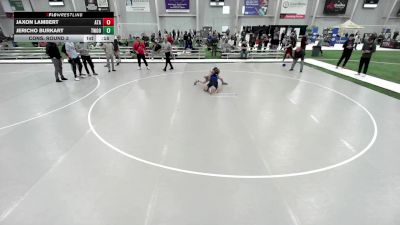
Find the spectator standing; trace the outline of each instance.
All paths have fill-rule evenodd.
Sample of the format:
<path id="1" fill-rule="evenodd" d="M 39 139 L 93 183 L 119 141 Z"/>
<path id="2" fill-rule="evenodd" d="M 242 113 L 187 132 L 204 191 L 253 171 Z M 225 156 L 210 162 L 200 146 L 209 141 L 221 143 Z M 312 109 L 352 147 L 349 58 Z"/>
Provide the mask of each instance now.
<path id="1" fill-rule="evenodd" d="M 291 33 L 291 35 L 289 39 L 290 42 L 293 48 L 294 49 L 297 45 L 297 39 L 295 33 L 293 33 L 295 32 Z"/>
<path id="2" fill-rule="evenodd" d="M 46 48 L 46 54 L 49 56 L 53 63 L 55 70 L 55 74 L 56 82 L 62 82 L 62 80 L 69 80 L 63 76 L 62 62 L 62 58 L 59 50 L 57 44 L 52 42 L 48 42 Z"/>
<path id="3" fill-rule="evenodd" d="M 188 45 L 187 43 L 189 36 L 187 32 L 186 30 L 183 36 L 183 37 L 185 48 L 186 49 Z"/>
<path id="4" fill-rule="evenodd" d="M 110 63 L 111 61 L 111 65 L 112 71 L 116 71 L 114 67 L 114 55 L 115 57 L 114 47 L 113 43 L 109 42 L 103 44 L 103 48 L 105 52 L 107 60 L 107 62 L 108 72 L 112 72 L 110 70 Z"/>
<path id="5" fill-rule="evenodd" d="M 137 37 L 133 47 L 133 49 L 136 53 L 137 54 L 138 66 L 138 70 L 141 70 L 141 60 L 143 59 L 144 62 L 146 66 L 147 70 L 150 70 L 150 67 L 149 67 L 145 57 L 145 53 L 146 49 L 143 41 L 138 38 L 140 37 Z"/>
<path id="6" fill-rule="evenodd" d="M 83 64 L 88 75 L 90 76 L 90 72 L 87 65 L 88 63 L 91 68 L 93 75 L 98 75 L 95 71 L 93 62 L 92 61 L 91 57 L 89 52 L 88 43 L 82 43 L 84 44 L 79 44 L 77 45 L 77 49 L 81 56 Z"/>
<path id="7" fill-rule="evenodd" d="M 264 51 L 266 51 L 268 47 L 269 41 L 269 37 L 267 33 L 264 37 L 263 42 L 264 47 Z"/>
<path id="8" fill-rule="evenodd" d="M 305 52 L 307 44 L 308 40 L 307 34 L 305 34 L 302 36 L 301 43 L 301 47 Z"/>
<path id="9" fill-rule="evenodd" d="M 285 33 L 287 32 L 285 31 L 281 34 L 280 39 L 280 43 L 279 43 L 281 47 L 281 49 L 285 47 L 284 43 L 283 42 L 286 36 Z"/>
<path id="10" fill-rule="evenodd" d="M 189 48 L 191 51 L 193 48 L 193 44 L 191 35 L 188 35 L 188 37 L 186 43 L 185 50 Z"/>
<path id="11" fill-rule="evenodd" d="M 364 77 L 367 74 L 368 68 L 372 55 L 376 50 L 376 45 L 373 37 L 369 37 L 368 40 L 365 41 L 362 48 L 362 56 L 361 56 L 359 65 L 358 74 L 356 75 L 360 75 L 362 68 L 364 67 L 362 76 Z"/>
<path id="12" fill-rule="evenodd" d="M 352 53 L 354 46 L 354 34 L 352 34 L 348 37 L 350 38 L 343 44 L 343 52 L 341 57 L 337 64 L 336 68 L 338 68 L 341 63 L 343 60 L 344 58 L 344 62 L 342 67 L 345 68 L 346 65 L 352 54 Z"/>
<path id="13" fill-rule="evenodd" d="M 247 51 L 248 46 L 246 41 L 243 41 L 241 45 L 241 52 L 240 56 L 242 59 L 246 59 L 247 57 L 248 52 Z"/>
<path id="14" fill-rule="evenodd" d="M 74 75 L 76 81 L 78 81 L 81 79 L 78 77 L 81 77 L 83 78 L 87 76 L 84 74 L 82 74 L 82 69 L 83 67 L 78 53 L 73 42 L 66 42 L 65 45 L 65 49 L 67 57 L 68 56 L 70 64 L 71 63 Z M 79 75 L 79 76 L 77 76 L 76 66 L 78 65 Z"/>
<path id="15" fill-rule="evenodd" d="M 172 33 L 174 41 L 176 38 L 176 31 L 173 29 Z"/>
<path id="16" fill-rule="evenodd" d="M 132 34 L 129 34 L 128 39 L 129 39 L 128 42 L 133 42 L 133 38 Z"/>
<path id="17" fill-rule="evenodd" d="M 227 52 L 231 52 L 233 42 L 229 43 L 231 41 L 227 39 L 223 42 L 225 43 L 222 45 L 222 52 L 227 53 Z"/>
<path id="18" fill-rule="evenodd" d="M 356 34 L 355 39 L 355 43 L 354 50 L 357 50 L 357 45 L 361 43 L 361 40 L 359 34 Z"/>
<path id="19" fill-rule="evenodd" d="M 236 47 L 237 46 L 238 36 L 236 33 L 233 38 L 234 44 L 232 45 Z"/>
<path id="20" fill-rule="evenodd" d="M 317 45 L 315 46 L 319 47 L 320 52 L 322 57 L 323 55 L 322 47 L 323 43 L 323 37 L 322 39 L 320 35 L 317 35 L 317 40 L 316 38 L 317 42 Z"/>
<path id="21" fill-rule="evenodd" d="M 271 49 L 276 50 L 278 48 L 279 42 L 279 31 L 277 30 L 273 33 L 271 43 Z"/>
<path id="22" fill-rule="evenodd" d="M 219 41 L 218 35 L 215 32 L 212 37 L 211 43 L 212 49 L 212 56 L 216 56 L 217 54 L 218 45 Z"/>
<path id="23" fill-rule="evenodd" d="M 256 40 L 257 50 L 257 52 L 261 52 L 263 43 L 261 37 L 262 36 L 258 36 Z"/>
<path id="24" fill-rule="evenodd" d="M 119 43 L 118 39 L 114 39 L 113 46 L 114 53 L 117 63 L 116 65 L 118 66 L 119 65 L 121 61 L 120 52 Z"/>

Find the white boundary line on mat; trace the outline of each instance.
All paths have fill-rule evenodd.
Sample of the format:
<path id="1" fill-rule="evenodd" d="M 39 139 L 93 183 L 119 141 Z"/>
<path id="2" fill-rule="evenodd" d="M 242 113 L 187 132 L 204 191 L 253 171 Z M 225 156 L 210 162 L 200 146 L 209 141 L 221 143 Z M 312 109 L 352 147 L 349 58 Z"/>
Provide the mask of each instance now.
<path id="1" fill-rule="evenodd" d="M 149 161 L 130 154 L 118 148 L 110 143 L 102 137 L 99 134 L 94 127 L 92 120 L 92 112 L 98 102 L 108 94 L 122 87 L 145 80 L 162 77 L 165 77 L 169 75 L 179 74 L 191 72 L 201 72 L 199 71 L 186 71 L 184 72 L 172 73 L 168 74 L 158 75 L 133 80 L 117 86 L 109 90 L 97 98 L 90 107 L 87 118 L 90 129 L 97 138 L 107 146 L 116 152 L 126 157 L 148 165 L 172 171 L 194 175 L 198 175 L 211 177 L 224 178 L 247 179 L 260 179 L 283 178 L 301 176 L 319 173 L 337 168 L 338 167 L 343 166 L 357 159 L 366 153 L 372 146 L 376 140 L 378 133 L 377 124 L 372 114 L 360 103 L 348 96 L 340 92 L 325 86 L 312 82 L 294 78 L 281 76 L 273 74 L 269 74 L 257 72 L 245 72 L 249 74 L 254 74 L 263 75 L 295 80 L 322 88 L 338 94 L 363 109 L 370 118 L 374 128 L 374 132 L 371 140 L 366 147 L 357 154 L 341 162 L 332 165 L 317 169 L 306 171 L 282 174 L 262 175 L 244 175 L 226 174 L 210 173 L 195 171 L 168 166 Z M 242 73 L 246 71 L 226 71 L 224 72 Z"/>

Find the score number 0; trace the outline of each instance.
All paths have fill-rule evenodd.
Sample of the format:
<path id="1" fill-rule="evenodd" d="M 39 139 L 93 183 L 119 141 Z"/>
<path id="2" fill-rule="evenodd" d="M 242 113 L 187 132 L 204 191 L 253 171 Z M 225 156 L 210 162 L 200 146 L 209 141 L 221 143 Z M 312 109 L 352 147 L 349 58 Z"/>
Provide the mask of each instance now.
<path id="1" fill-rule="evenodd" d="M 103 26 L 114 26 L 114 18 L 103 18 Z"/>
<path id="2" fill-rule="evenodd" d="M 103 34 L 108 34 L 106 35 L 113 34 L 114 34 L 114 18 L 103 18 Z"/>

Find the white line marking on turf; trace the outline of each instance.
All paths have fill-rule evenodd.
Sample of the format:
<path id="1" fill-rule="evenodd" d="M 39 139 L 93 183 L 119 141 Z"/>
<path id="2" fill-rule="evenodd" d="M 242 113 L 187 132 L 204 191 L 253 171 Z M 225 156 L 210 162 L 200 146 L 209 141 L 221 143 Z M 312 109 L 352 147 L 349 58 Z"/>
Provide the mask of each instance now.
<path id="1" fill-rule="evenodd" d="M 16 201 L 13 204 L 13 205 L 4 211 L 3 212 L 0 216 L 0 223 L 1 223 L 18 207 L 27 197 L 33 190 L 41 181 L 43 179 L 55 169 L 64 159 L 68 154 L 68 152 L 67 152 L 58 159 L 44 175 L 40 178 L 29 188 L 27 192 Z"/>
<path id="2" fill-rule="evenodd" d="M 310 117 L 314 122 L 319 123 L 320 123 L 318 119 L 313 115 L 311 113 Z"/>
<path id="3" fill-rule="evenodd" d="M 146 225 L 150 224 L 153 210 L 153 208 L 158 199 L 159 191 L 159 190 L 158 186 L 156 186 L 153 191 L 150 201 L 147 208 L 146 213 L 145 225 Z"/>
<path id="4" fill-rule="evenodd" d="M 341 142 L 349 149 L 354 152 L 356 152 L 355 148 L 349 143 L 345 140 L 343 139 L 341 139 Z"/>
<path id="5" fill-rule="evenodd" d="M 301 225 L 301 222 L 300 224 L 299 219 L 295 214 L 292 209 L 289 205 L 285 199 L 284 201 L 285 207 L 286 207 L 288 211 L 291 218 L 295 225 Z"/>
<path id="6" fill-rule="evenodd" d="M 162 154 L 165 158 L 166 155 L 168 150 L 168 146 L 166 143 L 163 147 Z"/>
<path id="7" fill-rule="evenodd" d="M 289 98 L 288 99 L 292 104 L 297 105 L 297 104 L 293 99 Z"/>
<path id="8" fill-rule="evenodd" d="M 328 166 L 312 170 L 282 174 L 264 175 L 244 175 L 226 174 L 210 173 L 195 171 L 168 166 L 146 160 L 130 154 L 116 147 L 100 136 L 94 127 L 92 120 L 92 112 L 97 103 L 108 94 L 120 88 L 130 84 L 139 82 L 139 81 L 179 74 L 191 72 L 204 72 L 202 71 L 186 71 L 182 72 L 158 75 L 133 80 L 117 86 L 104 93 L 94 101 L 89 110 L 87 118 L 89 126 L 95 136 L 109 148 L 122 155 L 142 163 L 168 170 L 189 174 L 222 178 L 247 179 L 259 179 L 282 178 L 301 176 L 319 173 L 337 168 L 338 167 L 345 165 L 357 159 L 366 153 L 372 146 L 375 142 L 378 134 L 378 129 L 376 121 L 372 114 L 360 103 L 348 96 L 340 92 L 333 89 L 313 82 L 290 77 L 258 72 L 244 71 L 227 71 L 229 70 L 223 72 L 254 74 L 264 76 L 276 77 L 284 79 L 289 79 L 313 85 L 333 92 L 345 98 L 351 102 L 362 108 L 369 117 L 370 118 L 374 128 L 374 132 L 371 140 L 366 147 L 357 154 L 341 162 Z"/>
<path id="9" fill-rule="evenodd" d="M 181 100 L 181 92 L 179 89 L 177 96 L 176 102 L 173 113 L 172 114 L 170 120 L 170 126 L 172 126 L 174 124 L 178 110 L 178 107 Z"/>
<path id="10" fill-rule="evenodd" d="M 87 94 L 84 96 L 68 104 L 58 108 L 52 110 L 44 113 L 39 113 L 34 117 L 24 120 L 11 124 L 1 127 L 0 126 L 0 130 L 1 130 L 9 128 L 23 124 L 39 118 L 46 116 L 61 110 L 66 108 L 83 100 L 89 96 L 97 90 L 100 86 L 100 80 L 96 77 L 94 78 L 97 80 L 97 84 L 95 88 Z"/>

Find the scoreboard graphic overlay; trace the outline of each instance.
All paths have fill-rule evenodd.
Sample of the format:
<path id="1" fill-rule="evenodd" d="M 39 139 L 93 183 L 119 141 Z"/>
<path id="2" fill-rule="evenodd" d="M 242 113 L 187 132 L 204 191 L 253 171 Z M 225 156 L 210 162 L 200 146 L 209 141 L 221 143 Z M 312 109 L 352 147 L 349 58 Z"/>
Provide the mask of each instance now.
<path id="1" fill-rule="evenodd" d="M 113 12 L 14 12 L 14 40 L 17 42 L 112 42 L 114 39 L 114 17 Z"/>

